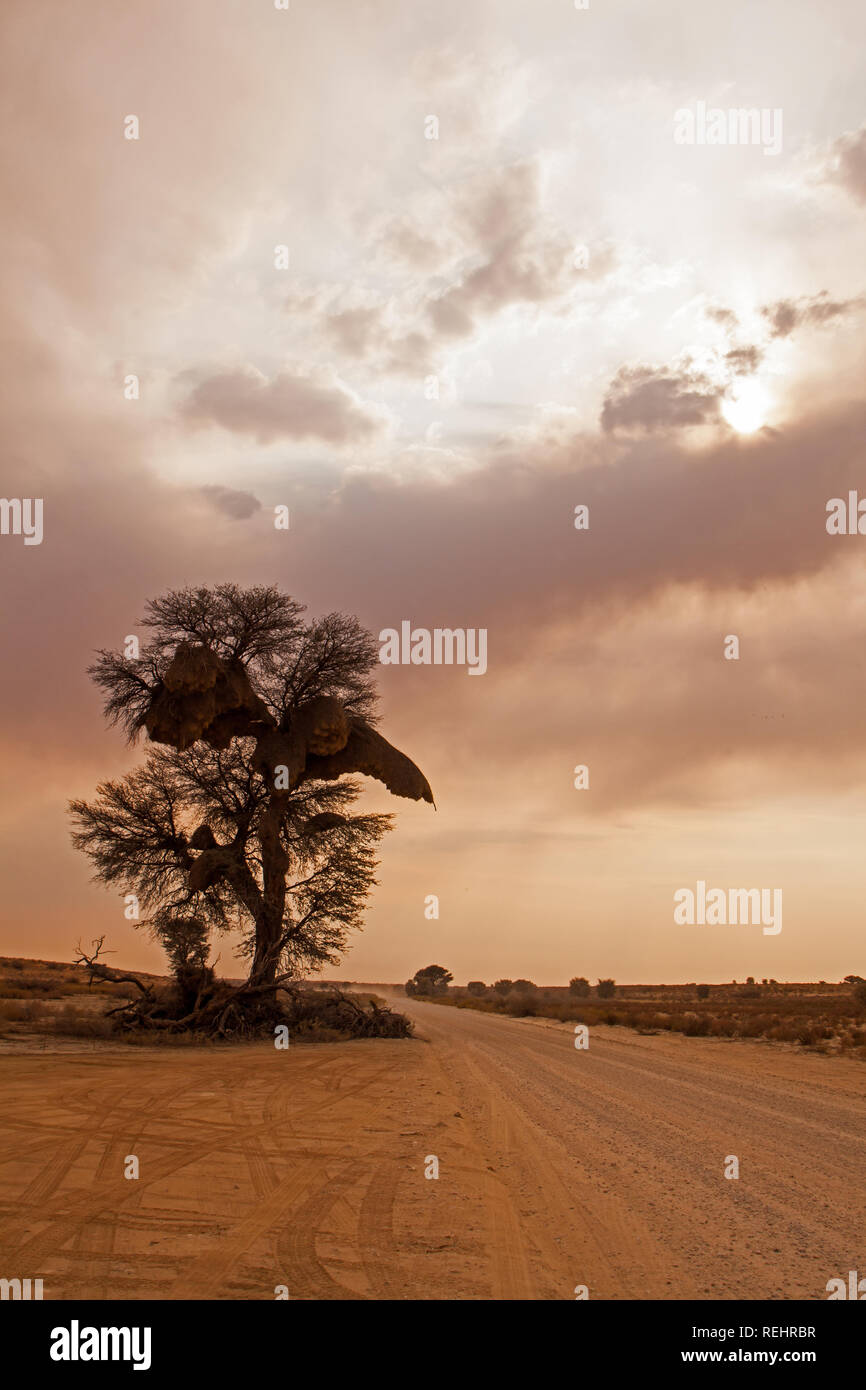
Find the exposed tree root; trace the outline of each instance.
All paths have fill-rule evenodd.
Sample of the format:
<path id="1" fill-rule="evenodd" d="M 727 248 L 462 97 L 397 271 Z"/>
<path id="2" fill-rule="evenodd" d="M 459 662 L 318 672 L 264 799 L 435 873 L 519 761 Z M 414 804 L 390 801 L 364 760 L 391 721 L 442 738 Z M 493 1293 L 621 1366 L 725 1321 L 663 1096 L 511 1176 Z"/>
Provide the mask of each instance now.
<path id="1" fill-rule="evenodd" d="M 98 959 L 103 947 L 103 937 L 96 939 L 89 954 L 78 944 L 76 962 L 87 967 L 90 978 L 134 985 L 140 994 L 106 1012 L 119 1032 L 152 1030 L 167 1033 L 196 1033 L 219 1038 L 273 1036 L 278 1025 L 286 1025 L 290 1031 L 313 1032 L 324 1030 L 349 1037 L 409 1037 L 413 1028 L 407 1017 L 376 1005 L 371 999 L 369 1009 L 338 989 L 310 989 L 285 974 L 268 983 L 251 980 L 235 987 L 214 978 L 212 972 L 204 968 L 192 1010 L 184 1003 L 189 997 L 189 981 L 163 989 L 143 983 L 136 975 L 113 970 Z"/>

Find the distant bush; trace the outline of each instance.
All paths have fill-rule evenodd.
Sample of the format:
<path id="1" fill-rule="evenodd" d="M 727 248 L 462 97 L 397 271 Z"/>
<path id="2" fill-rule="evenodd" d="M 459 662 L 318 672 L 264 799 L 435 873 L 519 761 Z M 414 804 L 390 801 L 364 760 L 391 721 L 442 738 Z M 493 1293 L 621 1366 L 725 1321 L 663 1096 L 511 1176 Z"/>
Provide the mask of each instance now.
<path id="1" fill-rule="evenodd" d="M 584 977 L 576 977 L 570 980 L 568 988 L 571 995 L 575 997 L 589 997 L 591 988 L 588 980 Z"/>
<path id="2" fill-rule="evenodd" d="M 469 981 L 467 985 L 467 989 L 470 994 L 476 997 L 482 997 L 486 992 L 486 984 L 482 981 Z"/>
<path id="3" fill-rule="evenodd" d="M 615 979 L 610 979 L 599 979 L 597 987 L 597 994 L 599 998 L 614 998 L 616 990 Z"/>
<path id="4" fill-rule="evenodd" d="M 514 982 L 509 979 L 501 979 L 496 981 L 493 987 L 496 992 L 501 995 L 504 996 L 508 994 L 512 988 Z"/>

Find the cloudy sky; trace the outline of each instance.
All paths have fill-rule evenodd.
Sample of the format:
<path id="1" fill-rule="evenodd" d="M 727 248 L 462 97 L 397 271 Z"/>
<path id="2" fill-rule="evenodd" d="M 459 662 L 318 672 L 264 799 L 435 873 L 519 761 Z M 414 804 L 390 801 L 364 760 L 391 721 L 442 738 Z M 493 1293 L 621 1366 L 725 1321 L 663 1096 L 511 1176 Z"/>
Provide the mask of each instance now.
<path id="1" fill-rule="evenodd" d="M 726 6 L 647 0 L 441 0 L 434 6 L 358 0 L 138 0 L 20 1 L 3 6 L 2 476 L 5 498 L 44 498 L 43 544 L 0 535 L 3 578 L 0 798 L 1 951 L 70 960 L 75 940 L 105 932 L 119 962 L 160 970 L 161 958 L 71 849 L 65 805 L 142 756 L 106 727 L 86 670 L 95 648 L 121 645 L 151 596 L 186 583 L 278 583 L 315 613 L 350 610 L 374 631 L 401 624 L 488 629 L 488 673 L 475 679 L 458 667 L 382 667 L 383 730 L 422 765 L 439 809 L 394 801 L 371 783 L 368 806 L 398 811 L 365 929 L 343 962 L 348 979 L 402 979 L 433 959 L 465 978 L 615 976 L 619 981 L 836 978 L 865 969 L 861 870 L 866 760 L 865 537 L 827 535 L 826 502 L 866 488 L 864 373 L 866 184 L 865 11 L 859 0 L 734 0 Z M 701 879 L 713 886 L 783 888 L 784 928 L 676 926 L 672 893 Z M 704 110 L 777 112 L 782 145 L 677 141 L 678 112 Z M 589 790 L 574 789 L 575 765 L 589 766 Z M 436 893 L 441 917 L 425 921 L 424 897 Z M 740 638 L 740 660 L 724 659 L 729 634 Z M 289 531 L 273 527 L 279 505 L 290 507 Z"/>

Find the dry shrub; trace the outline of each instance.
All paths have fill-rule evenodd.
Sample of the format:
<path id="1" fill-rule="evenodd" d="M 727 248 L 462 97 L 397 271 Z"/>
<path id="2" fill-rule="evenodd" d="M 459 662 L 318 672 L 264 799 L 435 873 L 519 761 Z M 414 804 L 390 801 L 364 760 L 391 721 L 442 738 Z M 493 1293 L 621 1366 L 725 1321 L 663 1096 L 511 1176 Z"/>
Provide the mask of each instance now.
<path id="1" fill-rule="evenodd" d="M 0 1017 L 11 1022 L 33 1022 L 45 1016 L 49 1011 L 46 1002 L 35 1000 L 15 1000 L 0 1001 Z"/>
<path id="2" fill-rule="evenodd" d="M 508 1015 L 517 1017 L 534 1016 L 538 1015 L 544 1008 L 536 990 L 521 990 L 514 990 L 506 997 L 505 1006 L 505 1011 Z"/>
<path id="3" fill-rule="evenodd" d="M 113 1032 L 111 1020 L 103 1015 L 82 1009 L 74 1004 L 68 1003 L 54 1015 L 53 1024 L 54 1032 L 60 1036 L 95 1038 L 108 1038 Z"/>
<path id="4" fill-rule="evenodd" d="M 449 1003 L 458 1008 L 487 1012 L 499 1011 L 494 1000 L 488 997 L 481 998 L 463 994 L 456 997 L 442 998 L 434 1002 Z"/>
<path id="5" fill-rule="evenodd" d="M 284 1004 L 282 1012 L 291 1036 L 302 1035 L 312 1040 L 331 1041 L 349 1038 L 409 1038 L 412 1033 L 414 1024 L 405 1016 L 395 1012 L 386 1006 L 379 1006 L 371 997 L 369 1008 L 365 1008 L 350 996 L 340 993 L 324 995 L 318 991 L 300 991 Z"/>
<path id="6" fill-rule="evenodd" d="M 692 1014 L 686 1016 L 682 1031 L 688 1036 L 707 1036 L 710 1032 L 711 1018 L 706 1014 Z"/>
<path id="7" fill-rule="evenodd" d="M 737 1021 L 734 1017 L 728 1016 L 716 1016 L 714 1020 L 713 1035 L 721 1037 L 731 1037 L 736 1036 L 738 1029 Z"/>
<path id="8" fill-rule="evenodd" d="M 800 1025 L 788 1023 L 779 1022 L 771 1028 L 768 1035 L 772 1040 L 784 1042 L 793 1042 L 797 1041 L 800 1030 Z"/>

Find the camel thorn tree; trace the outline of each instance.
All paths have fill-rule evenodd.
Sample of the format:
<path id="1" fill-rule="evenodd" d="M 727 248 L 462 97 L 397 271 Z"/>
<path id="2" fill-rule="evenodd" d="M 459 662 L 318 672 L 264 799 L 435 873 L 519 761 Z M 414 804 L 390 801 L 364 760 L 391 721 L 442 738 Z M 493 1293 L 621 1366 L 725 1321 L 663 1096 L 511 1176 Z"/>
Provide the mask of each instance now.
<path id="1" fill-rule="evenodd" d="M 143 624 L 149 635 L 136 656 L 102 650 L 89 672 L 105 694 L 105 713 L 134 741 L 143 730 L 152 744 L 143 763 L 120 780 L 99 785 L 95 801 L 72 801 L 73 842 L 93 860 L 98 880 L 134 894 L 147 913 L 142 920 L 168 952 L 183 999 L 212 1024 L 221 996 L 210 1000 L 202 982 L 213 932 L 238 931 L 250 971 L 232 1006 L 240 1013 L 264 1017 L 262 1001 L 306 972 L 337 961 L 350 931 L 360 927 L 364 902 L 375 881 L 375 849 L 393 817 L 352 811 L 360 792 L 357 772 L 380 780 L 397 796 L 434 803 L 428 781 L 412 761 L 383 738 L 376 728 L 375 642 L 353 617 L 337 614 L 306 622 L 303 607 L 275 587 L 240 588 L 226 583 L 214 588 L 181 589 L 149 602 Z"/>

